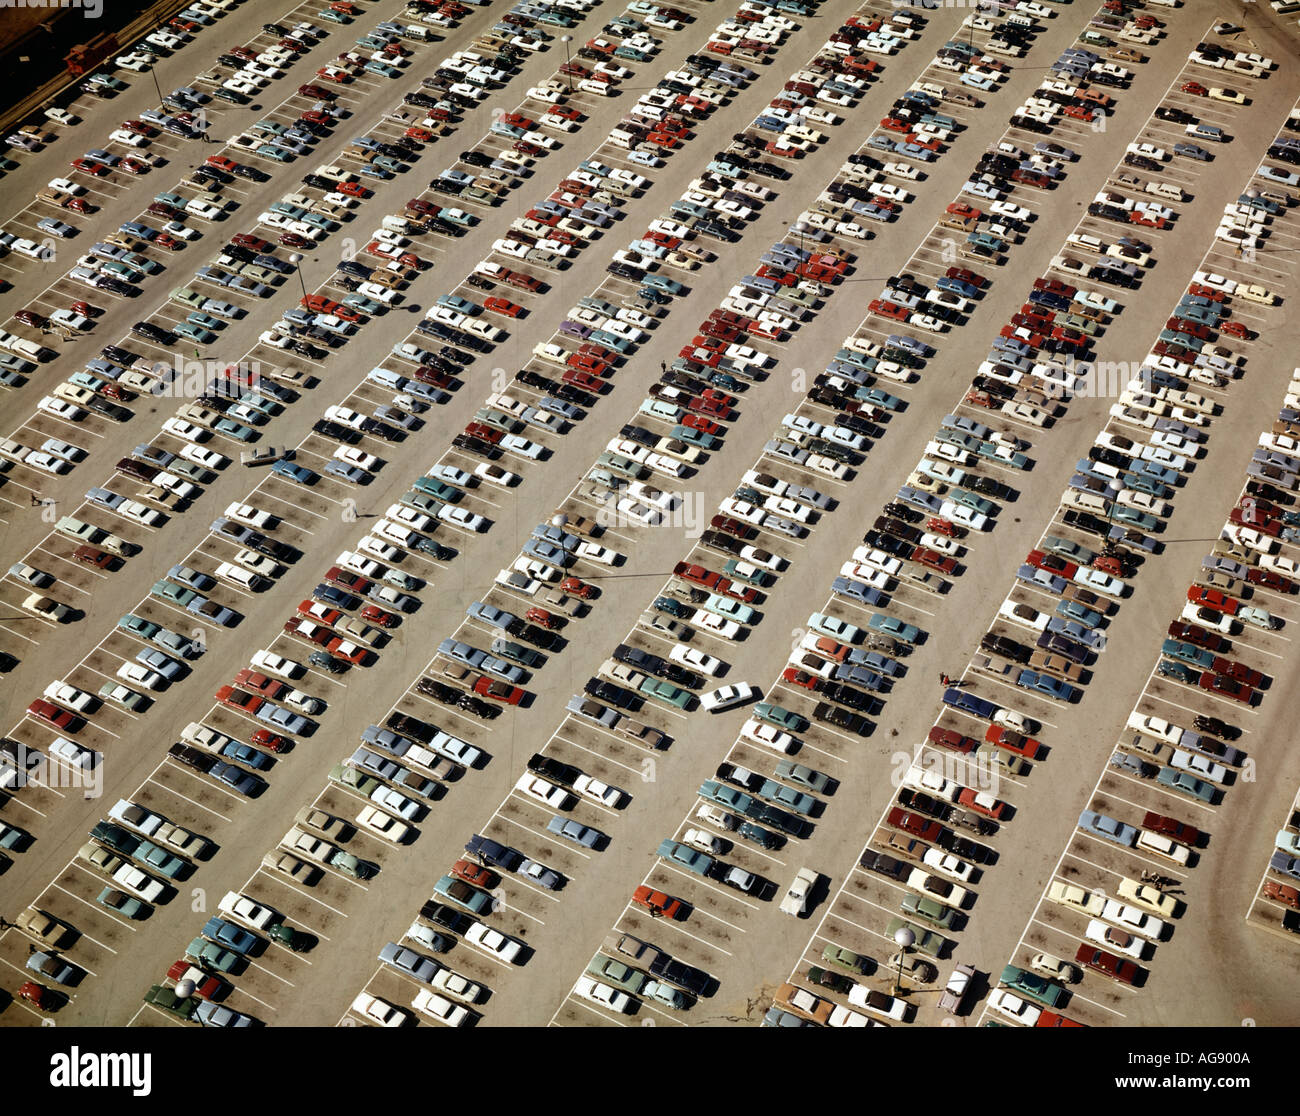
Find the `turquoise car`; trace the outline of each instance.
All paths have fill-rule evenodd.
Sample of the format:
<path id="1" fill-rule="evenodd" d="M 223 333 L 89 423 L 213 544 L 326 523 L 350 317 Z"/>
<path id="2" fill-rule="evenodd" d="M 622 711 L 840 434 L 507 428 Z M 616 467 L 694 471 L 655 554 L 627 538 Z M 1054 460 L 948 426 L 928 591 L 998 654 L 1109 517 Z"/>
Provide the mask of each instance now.
<path id="1" fill-rule="evenodd" d="M 494 904 L 493 896 L 470 885 L 466 882 L 450 875 L 444 875 L 435 882 L 433 888 L 434 892 L 463 908 L 475 914 L 490 912 Z"/>
<path id="2" fill-rule="evenodd" d="M 920 629 L 915 626 L 902 621 L 894 617 L 881 614 L 873 614 L 868 621 L 868 627 L 872 630 L 891 636 L 909 644 L 914 644 L 920 635 Z"/>
<path id="3" fill-rule="evenodd" d="M 682 843 L 666 838 L 658 846 L 657 855 L 673 864 L 701 876 L 706 876 L 715 863 L 713 858 Z"/>
<path id="4" fill-rule="evenodd" d="M 117 623 L 118 628 L 130 634 L 138 636 L 143 639 L 148 639 L 161 630 L 160 626 L 128 612 L 120 618 Z M 158 584 L 169 584 L 164 581 Z"/>
<path id="5" fill-rule="evenodd" d="M 255 430 L 247 426 L 224 417 L 216 421 L 213 426 L 214 431 L 224 434 L 242 442 L 250 442 L 258 436 Z"/>
<path id="6" fill-rule="evenodd" d="M 637 689 L 646 696 L 673 706 L 680 709 L 685 709 L 690 702 L 693 696 L 690 691 L 684 690 L 665 680 L 654 678 L 646 678 Z"/>
<path id="7" fill-rule="evenodd" d="M 686 289 L 683 284 L 671 279 L 655 274 L 649 274 L 640 279 L 642 283 L 665 293 L 676 296 L 684 293 Z"/>
<path id="8" fill-rule="evenodd" d="M 804 731 L 810 727 L 810 722 L 804 717 L 777 704 L 768 702 L 758 702 L 753 708 L 754 716 L 759 719 L 775 725 L 783 729 L 794 732 Z"/>
<path id="9" fill-rule="evenodd" d="M 1023 996 L 1049 1008 L 1055 1008 L 1068 993 L 1064 986 L 1013 965 L 1007 965 L 1001 973 L 1000 982 Z"/>
<path id="10" fill-rule="evenodd" d="M 808 618 L 808 625 L 820 633 L 844 643 L 854 643 L 861 639 L 863 634 L 861 629 L 852 624 L 821 612 L 815 612 Z"/>
<path id="11" fill-rule="evenodd" d="M 1217 793 L 1216 788 L 1212 785 L 1194 777 L 1190 773 L 1166 766 L 1161 768 L 1157 775 L 1157 781 L 1164 786 L 1181 793 L 1189 795 L 1207 803 L 1213 802 Z"/>
<path id="12" fill-rule="evenodd" d="M 189 321 L 184 321 L 173 326 L 173 332 L 198 344 L 210 344 L 217 340 L 217 334 L 202 328 Z"/>
<path id="13" fill-rule="evenodd" d="M 749 606 L 729 598 L 713 594 L 700 606 L 704 609 L 717 615 L 734 620 L 741 624 L 752 624 L 755 614 L 755 610 Z"/>
<path id="14" fill-rule="evenodd" d="M 195 311 L 187 315 L 187 322 L 201 329 L 212 332 L 222 327 L 224 323 L 218 319 L 199 311 Z"/>
<path id="15" fill-rule="evenodd" d="M 150 589 L 150 594 L 158 598 L 185 608 L 199 595 L 194 591 L 163 579 L 156 582 Z"/>
<path id="16" fill-rule="evenodd" d="M 1058 615 L 1079 623 L 1086 627 L 1095 629 L 1103 620 L 1102 614 L 1075 601 L 1066 600 L 1059 603 L 1056 607 L 1055 611 Z"/>
<path id="17" fill-rule="evenodd" d="M 345 14 L 334 10 L 330 8 L 326 8 L 316 14 L 321 18 L 330 22 L 341 24 L 348 24 L 352 22 L 352 18 Z"/>
<path id="18" fill-rule="evenodd" d="M 689 427 L 678 425 L 672 429 L 671 437 L 706 450 L 714 450 L 722 443 L 717 436 Z"/>
<path id="19" fill-rule="evenodd" d="M 974 493 L 957 487 L 948 494 L 948 498 L 954 502 L 964 506 L 986 516 L 992 515 L 996 509 L 996 505 L 990 501 Z"/>
<path id="20" fill-rule="evenodd" d="M 255 149 L 255 154 L 282 163 L 287 163 L 293 159 L 294 155 L 285 149 L 273 146 L 269 144 L 264 144 Z"/>
<path id="21" fill-rule="evenodd" d="M 390 78 L 396 78 L 401 75 L 401 71 L 390 65 L 374 60 L 369 60 L 364 64 L 363 69 L 367 72 Z"/>
<path id="22" fill-rule="evenodd" d="M 1147 531 L 1155 529 L 1159 523 L 1156 517 L 1132 507 L 1116 502 L 1112 507 L 1112 518 L 1135 526 L 1142 530 Z"/>

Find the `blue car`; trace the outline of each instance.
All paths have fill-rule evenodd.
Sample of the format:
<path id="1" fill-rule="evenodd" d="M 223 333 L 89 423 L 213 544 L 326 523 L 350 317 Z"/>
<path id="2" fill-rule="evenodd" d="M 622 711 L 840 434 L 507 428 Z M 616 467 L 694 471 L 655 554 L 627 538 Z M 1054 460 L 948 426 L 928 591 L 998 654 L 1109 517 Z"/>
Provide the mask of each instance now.
<path id="1" fill-rule="evenodd" d="M 868 622 L 868 627 L 872 630 L 891 636 L 909 644 L 914 644 L 920 634 L 919 628 L 888 615 L 876 613 L 871 616 Z"/>
<path id="2" fill-rule="evenodd" d="M 1212 155 L 1209 151 L 1195 144 L 1183 143 L 1174 143 L 1173 148 L 1174 154 L 1181 155 L 1201 161 L 1208 161 L 1212 159 Z"/>
<path id="3" fill-rule="evenodd" d="M 845 596 L 864 604 L 872 606 L 882 604 L 887 598 L 881 591 L 866 584 L 844 576 L 839 576 L 834 579 L 831 588 L 831 592 L 837 595 Z"/>
<path id="4" fill-rule="evenodd" d="M 944 703 L 955 709 L 990 721 L 999 710 L 999 706 L 995 703 L 955 687 L 948 687 L 943 694 Z"/>
<path id="5" fill-rule="evenodd" d="M 1042 673 L 1026 669 L 1021 671 L 1016 680 L 1017 685 L 1060 701 L 1070 702 L 1078 691 L 1071 685 Z"/>
<path id="6" fill-rule="evenodd" d="M 272 467 L 271 472 L 299 484 L 306 485 L 314 484 L 319 478 L 319 474 L 292 462 L 282 460 L 276 462 Z"/>
<path id="7" fill-rule="evenodd" d="M 201 932 L 202 936 L 241 955 L 247 954 L 261 940 L 258 936 L 243 928 L 222 918 L 214 916 L 206 922 Z"/>

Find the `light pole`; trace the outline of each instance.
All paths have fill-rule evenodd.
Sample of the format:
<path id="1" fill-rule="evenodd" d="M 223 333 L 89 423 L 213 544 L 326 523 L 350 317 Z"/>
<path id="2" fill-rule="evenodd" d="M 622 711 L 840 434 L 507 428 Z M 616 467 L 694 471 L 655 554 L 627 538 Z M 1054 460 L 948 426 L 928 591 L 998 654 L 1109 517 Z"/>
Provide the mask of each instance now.
<path id="1" fill-rule="evenodd" d="M 566 61 L 566 76 L 569 93 L 572 93 L 572 75 L 569 71 L 570 60 L 569 45 L 573 37 L 567 34 L 560 35 L 560 41 L 565 45 Z"/>
<path id="2" fill-rule="evenodd" d="M 294 253 L 289 256 L 289 261 L 294 265 L 296 273 L 299 279 L 303 294 L 304 301 L 308 297 L 303 278 L 300 265 L 304 257 L 299 253 Z"/>
<path id="3" fill-rule="evenodd" d="M 898 965 L 893 988 L 893 995 L 897 996 L 900 990 L 903 965 L 907 950 L 915 943 L 915 933 L 907 927 L 900 927 L 893 936 L 895 943 L 900 947 L 898 957 Z"/>

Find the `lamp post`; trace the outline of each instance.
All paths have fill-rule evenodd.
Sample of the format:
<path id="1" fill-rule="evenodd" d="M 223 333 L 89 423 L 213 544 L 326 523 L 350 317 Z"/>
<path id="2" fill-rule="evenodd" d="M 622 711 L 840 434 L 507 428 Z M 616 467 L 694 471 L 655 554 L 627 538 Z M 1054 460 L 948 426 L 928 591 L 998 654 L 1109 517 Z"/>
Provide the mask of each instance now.
<path id="1" fill-rule="evenodd" d="M 898 965 L 893 988 L 893 995 L 897 997 L 901 984 L 903 964 L 907 951 L 915 942 L 915 933 L 907 927 L 900 927 L 893 936 L 895 943 L 900 947 L 898 955 Z"/>
<path id="2" fill-rule="evenodd" d="M 560 41 L 565 45 L 566 61 L 566 76 L 569 93 L 572 93 L 572 75 L 568 70 L 570 63 L 570 59 L 569 44 L 572 40 L 572 36 L 568 34 L 564 34 L 560 36 Z"/>
<path id="3" fill-rule="evenodd" d="M 289 256 L 289 261 L 294 265 L 296 273 L 299 279 L 304 299 L 308 298 L 301 270 L 300 264 L 304 257 L 299 253 L 294 253 Z"/>

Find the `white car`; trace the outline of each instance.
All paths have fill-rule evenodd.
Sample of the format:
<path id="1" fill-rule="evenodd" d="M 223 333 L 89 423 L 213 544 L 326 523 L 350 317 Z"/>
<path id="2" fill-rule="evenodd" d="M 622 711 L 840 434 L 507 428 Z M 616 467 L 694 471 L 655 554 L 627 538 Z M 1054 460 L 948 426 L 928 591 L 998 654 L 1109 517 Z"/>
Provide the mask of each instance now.
<path id="1" fill-rule="evenodd" d="M 465 942 L 507 963 L 513 963 L 523 948 L 521 943 L 480 922 L 475 922 L 462 936 Z"/>
<path id="2" fill-rule="evenodd" d="M 251 661 L 253 666 L 262 672 L 282 678 L 291 680 L 299 677 L 306 673 L 306 667 L 299 662 L 274 654 L 267 650 L 259 650 L 253 654 Z"/>
<path id="3" fill-rule="evenodd" d="M 941 873 L 949 877 L 968 884 L 976 870 L 974 865 L 940 849 L 932 847 L 927 849 L 923 857 L 923 863 Z"/>
<path id="4" fill-rule="evenodd" d="M 632 1001 L 630 996 L 589 976 L 579 977 L 574 988 L 575 994 L 591 1002 L 619 1013 L 625 1013 L 631 1009 Z"/>
<path id="5" fill-rule="evenodd" d="M 84 713 L 97 706 L 100 702 L 95 696 L 61 680 L 55 680 L 47 685 L 42 693 L 45 698 L 78 713 Z"/>
<path id="6" fill-rule="evenodd" d="M 623 801 L 626 793 L 619 788 L 608 784 L 585 773 L 574 779 L 573 788 L 578 794 L 611 808 L 618 808 Z"/>
<path id="7" fill-rule="evenodd" d="M 1041 1013 L 1041 1008 L 1022 999 L 1007 989 L 997 989 L 989 994 L 988 1003 L 990 1008 L 1028 1027 L 1035 1026 Z"/>
<path id="8" fill-rule="evenodd" d="M 683 644 L 677 644 L 669 652 L 670 659 L 686 667 L 698 670 L 711 677 L 717 676 L 726 665 L 719 659 L 696 649 L 690 648 Z"/>
<path id="9" fill-rule="evenodd" d="M 742 737 L 754 743 L 784 754 L 790 754 L 799 746 L 799 742 L 791 735 L 766 722 L 759 721 L 755 718 L 748 718 L 739 730 Z"/>
<path id="10" fill-rule="evenodd" d="M 465 509 L 449 505 L 445 505 L 438 509 L 437 515 L 440 520 L 469 531 L 478 532 L 486 529 L 487 521 L 483 516 L 472 513 Z"/>
<path id="11" fill-rule="evenodd" d="M 155 691 L 163 689 L 167 683 L 162 675 L 136 662 L 126 662 L 121 665 L 116 672 L 116 676 L 127 682 L 136 684 Z"/>
<path id="12" fill-rule="evenodd" d="M 415 1010 L 448 1026 L 459 1027 L 465 1024 L 470 1014 L 466 1008 L 455 1004 L 444 996 L 429 989 L 421 989 L 410 1004 Z"/>
<path id="13" fill-rule="evenodd" d="M 362 991 L 354 998 L 350 1009 L 366 1020 L 383 1027 L 399 1027 L 404 1025 L 409 1017 L 405 1011 L 379 998 Z"/>
<path id="14" fill-rule="evenodd" d="M 735 640 L 741 630 L 739 624 L 710 612 L 702 610 L 696 610 L 689 620 L 690 624 L 702 630 L 729 640 Z"/>
<path id="15" fill-rule="evenodd" d="M 721 687 L 700 695 L 700 707 L 710 712 L 719 712 L 747 702 L 761 695 L 756 689 L 746 682 Z"/>
<path id="16" fill-rule="evenodd" d="M 402 843 L 410 831 L 409 827 L 383 811 L 373 806 L 365 806 L 355 818 L 357 826 L 396 844 Z"/>
<path id="17" fill-rule="evenodd" d="M 564 810 L 573 804 L 573 798 L 566 789 L 555 785 L 540 777 L 527 772 L 516 781 L 516 790 L 539 801 L 545 805 L 554 809 Z"/>
<path id="18" fill-rule="evenodd" d="M 1100 919 L 1090 919 L 1083 935 L 1090 941 L 1103 946 L 1106 950 L 1139 960 L 1143 957 L 1146 945 L 1143 939 L 1128 932 L 1109 925 Z"/>

